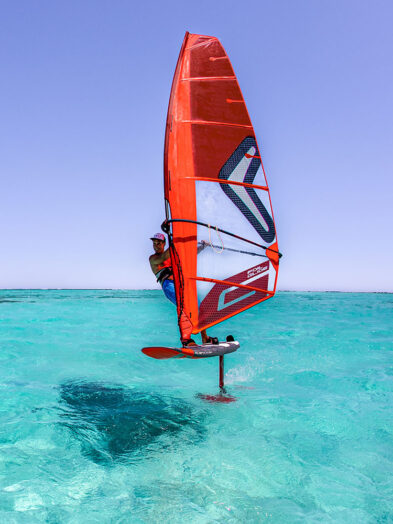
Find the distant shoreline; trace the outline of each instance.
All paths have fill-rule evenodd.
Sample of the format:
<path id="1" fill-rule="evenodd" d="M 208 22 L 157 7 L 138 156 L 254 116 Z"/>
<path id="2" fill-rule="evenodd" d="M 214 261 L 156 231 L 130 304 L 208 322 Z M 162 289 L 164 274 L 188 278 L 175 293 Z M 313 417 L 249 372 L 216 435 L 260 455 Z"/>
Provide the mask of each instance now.
<path id="1" fill-rule="evenodd" d="M 0 292 L 3 291 L 160 291 L 160 289 L 154 288 L 137 288 L 139 289 L 131 288 L 0 288 Z M 355 290 L 351 291 L 343 290 L 277 290 L 276 293 L 345 293 L 381 294 L 393 294 L 393 291 L 359 291 Z"/>

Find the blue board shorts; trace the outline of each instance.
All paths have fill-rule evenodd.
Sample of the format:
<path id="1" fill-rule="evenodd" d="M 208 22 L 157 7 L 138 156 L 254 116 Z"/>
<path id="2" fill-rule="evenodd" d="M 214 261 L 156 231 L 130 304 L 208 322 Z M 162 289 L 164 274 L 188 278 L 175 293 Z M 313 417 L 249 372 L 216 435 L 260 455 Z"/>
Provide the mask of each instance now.
<path id="1" fill-rule="evenodd" d="M 175 306 L 177 304 L 176 300 L 176 296 L 174 283 L 173 280 L 167 279 L 162 282 L 162 288 L 165 295 Z"/>

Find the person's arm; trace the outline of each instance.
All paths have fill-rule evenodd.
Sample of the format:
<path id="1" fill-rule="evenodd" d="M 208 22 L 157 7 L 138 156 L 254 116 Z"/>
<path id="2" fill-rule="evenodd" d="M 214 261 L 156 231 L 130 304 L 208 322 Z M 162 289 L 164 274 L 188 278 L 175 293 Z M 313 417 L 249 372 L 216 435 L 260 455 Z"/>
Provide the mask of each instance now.
<path id="1" fill-rule="evenodd" d="M 201 240 L 197 249 L 197 254 L 198 254 L 206 248 L 209 244 L 203 240 Z"/>

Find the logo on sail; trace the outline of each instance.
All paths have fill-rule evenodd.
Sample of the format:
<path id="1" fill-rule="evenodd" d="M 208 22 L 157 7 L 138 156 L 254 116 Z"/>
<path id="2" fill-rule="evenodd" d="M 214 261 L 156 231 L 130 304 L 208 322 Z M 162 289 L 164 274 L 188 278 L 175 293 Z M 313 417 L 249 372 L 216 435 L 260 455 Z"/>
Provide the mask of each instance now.
<path id="1" fill-rule="evenodd" d="M 254 295 L 255 295 L 256 291 L 255 290 L 249 291 L 246 289 L 233 286 L 223 290 L 219 296 L 217 306 L 217 311 L 220 311 L 229 307 Z M 263 266 L 259 266 L 247 271 L 247 277 L 252 277 L 238 283 L 241 285 L 247 286 L 251 285 L 262 278 L 268 275 L 269 266 L 265 263 Z M 266 279 L 263 280 L 264 284 L 266 284 Z M 232 294 L 232 298 L 228 298 L 231 296 Z"/>
<path id="2" fill-rule="evenodd" d="M 199 319 L 201 324 L 213 321 L 217 321 L 235 313 L 241 309 L 244 309 L 268 297 L 269 289 L 269 278 L 275 278 L 268 260 L 228 278 L 229 285 L 224 282 L 215 284 L 200 304 L 199 315 Z"/>
<path id="3" fill-rule="evenodd" d="M 254 188 L 236 184 L 221 184 L 221 188 L 228 197 L 238 208 L 265 242 L 270 243 L 275 239 L 275 229 L 273 220 L 266 208 L 258 196 Z M 255 138 L 251 136 L 244 139 L 220 170 L 219 179 L 242 183 L 253 184 L 256 175 L 261 165 L 260 157 Z"/>

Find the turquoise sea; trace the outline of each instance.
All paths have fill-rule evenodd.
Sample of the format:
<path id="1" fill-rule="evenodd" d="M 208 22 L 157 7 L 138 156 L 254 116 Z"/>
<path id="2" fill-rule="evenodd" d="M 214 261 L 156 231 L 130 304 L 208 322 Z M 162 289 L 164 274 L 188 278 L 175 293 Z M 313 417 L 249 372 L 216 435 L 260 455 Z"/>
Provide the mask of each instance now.
<path id="1" fill-rule="evenodd" d="M 393 294 L 281 292 L 276 297 L 210 330 L 221 339 L 232 333 L 242 344 L 237 352 L 225 357 L 225 377 L 228 393 L 237 399 L 230 403 L 210 403 L 200 397 L 218 393 L 218 359 L 153 361 L 139 351 L 145 345 L 175 345 L 178 341 L 175 309 L 159 291 L 4 290 L 0 292 L 0 523 L 8 523 L 285 523 L 393 523 Z"/>

